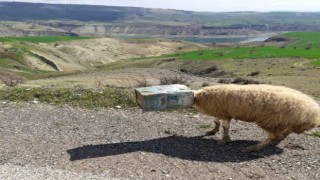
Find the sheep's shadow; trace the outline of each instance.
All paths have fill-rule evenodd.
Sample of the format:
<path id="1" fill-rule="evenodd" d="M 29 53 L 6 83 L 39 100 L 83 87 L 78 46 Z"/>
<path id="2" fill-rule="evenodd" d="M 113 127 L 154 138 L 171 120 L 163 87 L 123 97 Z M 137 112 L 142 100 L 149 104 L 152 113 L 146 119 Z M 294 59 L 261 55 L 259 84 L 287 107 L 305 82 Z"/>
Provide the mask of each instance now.
<path id="1" fill-rule="evenodd" d="M 203 138 L 203 136 L 190 137 L 178 136 L 169 136 L 160 138 L 142 141 L 113 143 L 97 145 L 89 145 L 67 150 L 70 156 L 70 160 L 72 161 L 109 156 L 117 155 L 140 151 L 162 154 L 168 156 L 187 160 L 213 162 L 241 162 L 256 159 L 275 154 L 279 154 L 283 152 L 283 150 L 275 146 L 269 146 L 261 151 L 252 153 L 242 153 L 240 148 L 258 143 L 255 141 L 242 141 L 240 140 L 232 141 L 225 145 L 219 145 L 216 140 Z"/>

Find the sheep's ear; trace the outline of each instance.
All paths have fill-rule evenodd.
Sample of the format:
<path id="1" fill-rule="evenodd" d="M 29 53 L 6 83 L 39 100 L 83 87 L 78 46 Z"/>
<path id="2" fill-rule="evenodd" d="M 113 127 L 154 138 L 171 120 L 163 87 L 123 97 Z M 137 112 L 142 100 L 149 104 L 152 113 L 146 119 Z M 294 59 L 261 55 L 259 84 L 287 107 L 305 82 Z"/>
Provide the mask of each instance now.
<path id="1" fill-rule="evenodd" d="M 193 93 L 193 104 L 197 103 L 197 98 L 198 100 L 197 96 L 201 91 L 202 90 L 194 90 Z"/>
<path id="2" fill-rule="evenodd" d="M 194 97 L 202 91 L 200 90 L 193 90 L 193 95 Z"/>

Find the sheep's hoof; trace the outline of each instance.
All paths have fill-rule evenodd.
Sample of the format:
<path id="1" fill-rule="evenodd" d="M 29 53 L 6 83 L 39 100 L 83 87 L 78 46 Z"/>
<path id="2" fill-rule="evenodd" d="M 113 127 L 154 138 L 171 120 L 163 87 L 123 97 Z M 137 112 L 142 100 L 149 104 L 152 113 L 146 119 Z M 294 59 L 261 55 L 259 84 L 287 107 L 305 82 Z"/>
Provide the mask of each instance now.
<path id="1" fill-rule="evenodd" d="M 228 138 L 225 138 L 218 141 L 218 144 L 223 145 L 230 141 L 230 140 L 229 136 Z"/>
<path id="2" fill-rule="evenodd" d="M 216 134 L 218 132 L 214 130 L 213 130 L 206 132 L 206 134 L 204 135 L 208 136 L 212 136 Z"/>

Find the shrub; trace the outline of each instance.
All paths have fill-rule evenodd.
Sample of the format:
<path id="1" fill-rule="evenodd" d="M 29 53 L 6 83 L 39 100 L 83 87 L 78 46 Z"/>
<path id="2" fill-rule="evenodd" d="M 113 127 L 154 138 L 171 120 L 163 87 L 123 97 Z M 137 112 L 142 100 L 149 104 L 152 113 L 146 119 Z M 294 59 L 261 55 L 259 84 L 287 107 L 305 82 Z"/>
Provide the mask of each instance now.
<path id="1" fill-rule="evenodd" d="M 204 55 L 204 52 L 200 52 L 199 51 L 198 56 L 200 56 Z"/>
<path id="2" fill-rule="evenodd" d="M 260 74 L 260 71 L 256 71 L 252 72 L 249 74 L 247 75 L 250 76 L 255 76 Z"/>
<path id="3" fill-rule="evenodd" d="M 188 82 L 184 77 L 176 75 L 177 76 L 169 77 L 164 77 L 160 79 L 160 84 L 162 85 L 177 84 L 181 84 L 188 85 Z"/>
<path id="4" fill-rule="evenodd" d="M 229 84 L 245 84 L 243 85 L 252 84 L 260 84 L 259 82 L 254 80 L 242 78 L 243 77 L 238 77 L 234 79 L 230 78 L 219 79 L 218 82 L 218 83 Z"/>
<path id="5" fill-rule="evenodd" d="M 138 80 L 136 87 L 145 87 L 149 86 L 149 85 L 145 77 L 144 76 L 142 80 Z"/>
<path id="6" fill-rule="evenodd" d="M 209 84 L 208 82 L 204 82 L 202 85 L 202 87 L 206 87 L 210 85 Z"/>
<path id="7" fill-rule="evenodd" d="M 20 84 L 24 82 L 24 79 L 23 78 L 16 75 L 10 74 L 6 75 L 6 76 L 1 78 L 2 81 L 6 86 L 11 87 L 18 86 L 16 85 Z"/>
<path id="8" fill-rule="evenodd" d="M 223 79 L 220 79 L 219 78 L 218 83 L 224 84 L 228 84 L 232 83 L 233 79 L 227 78 L 221 78 Z"/>
<path id="9" fill-rule="evenodd" d="M 259 82 L 254 80 L 242 78 L 240 77 L 236 78 L 231 82 L 234 84 L 246 84 L 244 85 L 249 84 L 261 84 Z"/>
<path id="10" fill-rule="evenodd" d="M 224 56 L 224 53 L 222 52 L 217 52 L 216 54 L 219 56 Z"/>

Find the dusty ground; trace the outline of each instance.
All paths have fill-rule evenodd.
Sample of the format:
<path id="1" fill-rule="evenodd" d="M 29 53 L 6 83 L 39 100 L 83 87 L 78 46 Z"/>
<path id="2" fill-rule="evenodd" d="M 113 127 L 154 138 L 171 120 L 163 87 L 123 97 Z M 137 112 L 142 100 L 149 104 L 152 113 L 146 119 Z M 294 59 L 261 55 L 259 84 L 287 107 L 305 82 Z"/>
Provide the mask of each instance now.
<path id="1" fill-rule="evenodd" d="M 214 137 L 202 137 L 208 129 L 208 125 L 213 125 L 211 118 L 187 111 L 171 112 L 143 112 L 136 108 L 124 110 L 120 109 L 110 109 L 90 110 L 67 107 L 56 107 L 48 105 L 27 103 L 21 104 L 0 102 L 0 179 L 106 179 L 111 178 L 134 179 L 288 179 L 307 180 L 320 178 L 320 138 L 304 134 L 299 135 L 293 134 L 275 147 L 269 147 L 258 153 L 241 153 L 240 148 L 257 142 L 264 138 L 264 133 L 259 128 L 252 124 L 240 122 L 233 122 L 231 129 L 231 134 L 233 141 L 226 145 L 218 145 L 216 140 L 221 134 Z"/>

